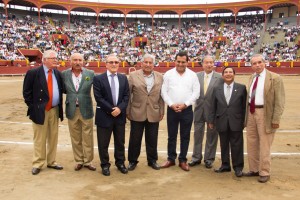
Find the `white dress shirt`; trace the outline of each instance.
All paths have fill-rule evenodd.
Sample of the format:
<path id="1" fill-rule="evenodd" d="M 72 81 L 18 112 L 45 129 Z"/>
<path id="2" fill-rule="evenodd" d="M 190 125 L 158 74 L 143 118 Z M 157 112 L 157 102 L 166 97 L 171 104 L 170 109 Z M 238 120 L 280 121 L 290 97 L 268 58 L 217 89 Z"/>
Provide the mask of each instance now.
<path id="1" fill-rule="evenodd" d="M 266 74 L 266 69 L 265 69 L 259 74 L 258 81 L 256 89 L 255 98 L 255 105 L 264 105 L 264 86 Z M 248 101 L 250 104 L 251 100 L 252 90 L 256 77 L 256 72 L 254 75 L 253 83 L 252 81 L 249 94 L 249 99 Z"/>
<path id="2" fill-rule="evenodd" d="M 118 103 L 119 95 L 119 82 L 118 78 L 117 73 L 115 73 L 114 80 L 116 92 L 116 100 L 117 102 L 115 103 Z M 110 86 L 111 88 L 111 79 L 112 79 L 111 75 L 112 73 L 108 71 L 107 70 L 107 75 Z"/>
<path id="3" fill-rule="evenodd" d="M 173 68 L 165 73 L 163 78 L 162 93 L 161 92 L 162 97 L 167 104 L 168 106 L 172 106 L 174 104 L 184 104 L 187 106 L 189 106 L 195 103 L 195 101 L 199 98 L 200 94 L 200 84 L 198 79 L 196 73 L 187 68 L 186 68 L 185 72 L 181 75 L 176 71 L 176 68 Z"/>

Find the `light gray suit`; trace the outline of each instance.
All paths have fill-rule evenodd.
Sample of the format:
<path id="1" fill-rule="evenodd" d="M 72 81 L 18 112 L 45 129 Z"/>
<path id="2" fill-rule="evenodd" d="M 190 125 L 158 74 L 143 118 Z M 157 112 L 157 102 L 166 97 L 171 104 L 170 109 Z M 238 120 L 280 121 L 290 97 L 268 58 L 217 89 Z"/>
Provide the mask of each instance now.
<path id="1" fill-rule="evenodd" d="M 211 72 L 213 73 L 210 81 L 205 96 L 204 93 L 204 80 L 205 72 L 203 71 L 196 74 L 198 78 L 200 83 L 200 96 L 197 100 L 195 105 L 194 116 L 194 145 L 192 159 L 194 161 L 201 161 L 203 156 L 202 155 L 202 145 L 203 141 L 204 133 L 205 122 L 208 122 L 208 118 L 211 107 L 211 102 L 212 98 L 213 88 L 219 84 L 224 82 L 223 81 L 220 74 L 215 72 Z M 204 162 L 208 161 L 213 162 L 215 158 L 216 150 L 218 139 L 218 134 L 215 128 L 211 129 L 207 128 L 206 140 L 204 158 Z"/>
<path id="2" fill-rule="evenodd" d="M 90 165 L 94 157 L 93 126 L 93 116 L 94 116 L 92 99 L 91 96 L 91 90 L 93 82 L 94 75 L 94 71 L 82 68 L 82 76 L 77 92 L 73 82 L 71 69 L 68 69 L 62 72 L 63 80 L 65 88 L 66 98 L 65 105 L 66 103 L 66 110 L 65 112 L 68 119 L 68 123 L 71 139 L 73 152 L 76 163 L 86 165 Z"/>

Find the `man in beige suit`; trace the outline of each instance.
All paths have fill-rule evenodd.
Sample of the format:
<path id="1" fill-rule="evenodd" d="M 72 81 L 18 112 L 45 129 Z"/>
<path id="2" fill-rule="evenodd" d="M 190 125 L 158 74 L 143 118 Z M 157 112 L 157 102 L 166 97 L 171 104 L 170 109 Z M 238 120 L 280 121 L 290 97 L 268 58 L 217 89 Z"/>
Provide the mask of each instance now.
<path id="1" fill-rule="evenodd" d="M 127 109 L 127 117 L 131 122 L 130 140 L 129 141 L 128 157 L 129 163 L 128 170 L 132 171 L 136 168 L 141 148 L 141 142 L 145 128 L 145 139 L 148 165 L 154 169 L 159 171 L 160 167 L 156 162 L 158 158 L 157 151 L 157 145 L 159 122 L 163 119 L 164 113 L 164 102 L 160 94 L 163 81 L 163 77 L 160 73 L 153 71 L 155 61 L 155 57 L 149 54 L 145 54 L 142 61 L 142 69 L 132 72 L 129 77 L 129 81 L 130 97 Z"/>
<path id="2" fill-rule="evenodd" d="M 282 78 L 277 74 L 269 71 L 265 69 L 266 65 L 263 56 L 259 54 L 255 54 L 251 59 L 252 68 L 255 73 L 250 77 L 248 90 L 249 92 L 249 98 L 248 102 L 249 104 L 246 118 L 247 132 L 247 145 L 249 168 L 250 171 L 243 175 L 248 176 L 259 176 L 258 182 L 266 183 L 270 178 L 271 153 L 270 151 L 276 130 L 279 128 L 280 120 L 284 109 L 285 101 L 285 92 Z"/>

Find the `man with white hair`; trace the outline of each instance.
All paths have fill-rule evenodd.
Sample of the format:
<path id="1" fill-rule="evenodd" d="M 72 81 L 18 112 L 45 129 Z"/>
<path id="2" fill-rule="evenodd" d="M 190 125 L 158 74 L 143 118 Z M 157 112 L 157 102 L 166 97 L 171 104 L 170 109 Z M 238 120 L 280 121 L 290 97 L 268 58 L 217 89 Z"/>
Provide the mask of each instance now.
<path id="1" fill-rule="evenodd" d="M 62 95 L 63 89 L 63 85 L 61 73 L 56 68 L 58 65 L 57 54 L 54 50 L 49 50 L 44 52 L 42 60 L 43 65 L 37 68 L 29 70 L 26 74 L 23 85 L 23 96 L 28 108 L 27 115 L 32 121 L 34 134 L 33 138 L 34 142 L 34 149 L 32 174 L 36 175 L 40 173 L 42 167 L 46 163 L 48 168 L 59 170 L 64 168 L 56 163 L 56 156 L 58 137 L 58 119 L 63 120 Z M 46 153 L 46 145 L 47 147 L 47 156 Z"/>

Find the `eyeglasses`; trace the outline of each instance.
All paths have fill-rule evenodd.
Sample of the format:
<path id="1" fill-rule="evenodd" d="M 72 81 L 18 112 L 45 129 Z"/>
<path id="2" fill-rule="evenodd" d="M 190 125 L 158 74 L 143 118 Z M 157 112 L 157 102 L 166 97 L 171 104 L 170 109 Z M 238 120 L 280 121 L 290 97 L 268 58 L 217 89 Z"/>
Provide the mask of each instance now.
<path id="1" fill-rule="evenodd" d="M 59 58 L 55 57 L 49 57 L 45 59 L 53 60 L 57 60 Z"/>
<path id="2" fill-rule="evenodd" d="M 109 61 L 106 63 L 113 64 L 117 64 L 115 65 L 119 64 L 119 61 Z"/>

